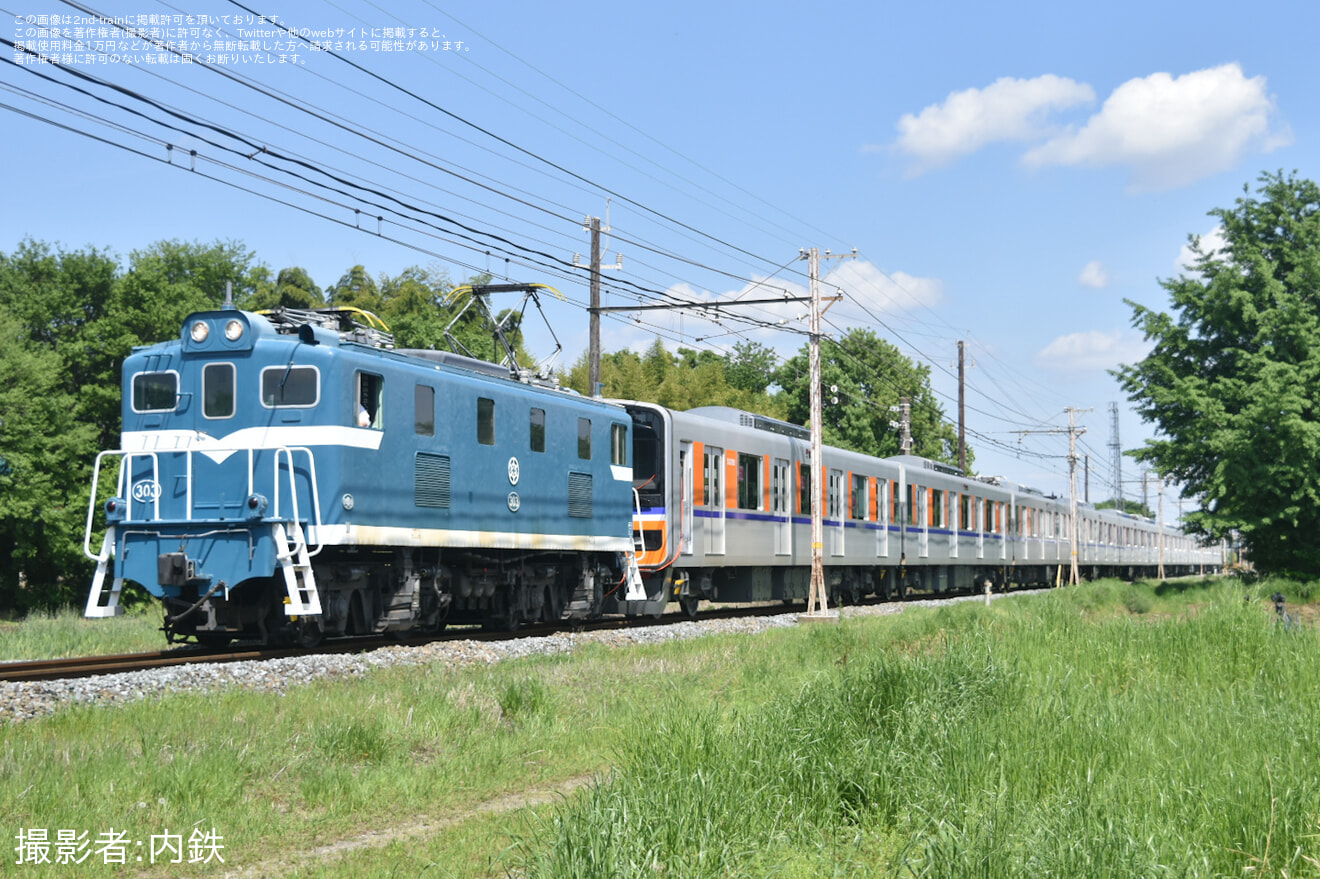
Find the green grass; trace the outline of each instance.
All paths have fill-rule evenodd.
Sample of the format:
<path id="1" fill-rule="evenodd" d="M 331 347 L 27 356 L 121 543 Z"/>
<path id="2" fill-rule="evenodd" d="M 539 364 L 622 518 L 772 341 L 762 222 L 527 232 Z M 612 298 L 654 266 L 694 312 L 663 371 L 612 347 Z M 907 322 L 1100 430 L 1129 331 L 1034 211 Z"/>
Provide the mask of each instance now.
<path id="1" fill-rule="evenodd" d="M 161 630 L 162 620 L 159 608 L 153 605 L 141 605 L 117 617 L 104 619 L 88 619 L 83 617 L 81 609 L 64 608 L 53 612 L 36 611 L 17 622 L 0 622 L 0 661 L 55 659 L 65 657 L 108 655 L 156 651 L 166 648 L 166 640 Z"/>
<path id="2" fill-rule="evenodd" d="M 730 712 L 711 705 L 672 704 L 662 711 L 655 736 L 670 747 L 627 742 L 615 778 L 574 800 L 528 832 L 511 863 L 529 876 L 1051 876 L 1316 876 L 1320 845 L 1320 666 L 1315 632 L 1278 627 L 1270 607 L 1244 601 L 1238 583 L 1213 588 L 1107 585 L 1101 594 L 1071 589 L 992 608 L 963 605 L 928 614 L 903 614 L 896 643 L 870 641 L 871 623 L 803 634 L 831 646 L 840 661 L 819 670 L 802 689 L 751 712 Z M 1152 620 L 1152 612 L 1180 605 L 1190 613 Z"/>
<path id="3" fill-rule="evenodd" d="M 127 832 L 136 840 L 168 830 L 214 829 L 224 837 L 226 869 L 260 865 L 270 875 L 349 877 L 434 876 L 1316 876 L 1310 857 L 1320 856 L 1320 668 L 1315 631 L 1278 625 L 1262 584 L 1178 585 L 1106 583 L 1035 596 L 763 633 L 509 661 L 489 668 L 399 667 L 280 692 L 252 690 L 175 694 L 119 708 L 75 707 L 38 721 L 0 726 L 0 811 L 11 840 L 21 827 Z M 315 860 L 304 857 L 320 845 L 406 827 L 408 837 Z M 34 877 L 121 870 L 83 864 L 0 868 Z M 510 796 L 556 789 L 599 773 L 601 781 L 521 808 Z M 214 875 L 215 867 L 140 865 L 135 876 Z"/>

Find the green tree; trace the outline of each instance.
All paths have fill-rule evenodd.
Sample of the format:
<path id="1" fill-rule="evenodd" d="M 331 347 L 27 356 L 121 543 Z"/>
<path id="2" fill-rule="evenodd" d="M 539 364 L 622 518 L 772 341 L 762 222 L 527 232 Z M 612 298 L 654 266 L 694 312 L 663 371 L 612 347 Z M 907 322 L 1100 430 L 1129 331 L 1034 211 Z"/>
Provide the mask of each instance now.
<path id="1" fill-rule="evenodd" d="M 1258 569 L 1320 571 L 1320 543 L 1314 538 L 1320 525 L 1320 186 L 1283 172 L 1261 175 L 1255 197 L 1247 186 L 1233 207 L 1210 211 L 1221 223 L 1224 246 L 1211 249 L 1203 239 L 1192 236 L 1193 271 L 1159 283 L 1172 298 L 1172 315 L 1132 303 L 1134 323 L 1155 346 L 1142 361 L 1117 369 L 1116 376 L 1143 418 L 1157 426 L 1157 435 L 1132 454 L 1181 486 L 1184 495 L 1202 498 L 1201 508 L 1183 518 L 1188 529 L 1217 539 L 1238 531 Z"/>
<path id="2" fill-rule="evenodd" d="M 61 357 L 52 348 L 31 342 L 26 328 L 9 314 L 0 309 L 0 461 L 4 462 L 0 469 L 0 607 L 27 609 L 70 599 L 67 578 L 77 577 L 91 567 L 81 552 L 82 526 L 88 494 L 89 465 L 96 453 L 97 426 L 78 420 L 76 396 L 63 386 Z"/>
<path id="3" fill-rule="evenodd" d="M 948 422 L 930 387 L 928 368 L 912 362 L 895 347 L 867 329 L 857 328 L 844 333 L 838 341 L 824 340 L 821 345 L 824 441 L 828 444 L 879 457 L 899 455 L 899 431 L 889 425 L 898 418 L 891 410 L 904 395 L 911 400 L 911 432 L 914 454 L 957 465 L 957 433 Z M 809 348 L 805 344 L 798 354 L 786 361 L 775 374 L 775 382 L 783 389 L 789 421 L 806 425 L 810 416 Z M 970 469 L 973 456 L 969 447 L 967 455 Z"/>
<path id="4" fill-rule="evenodd" d="M 778 365 L 778 357 L 772 348 L 756 342 L 746 341 L 734 344 L 725 372 L 729 383 L 736 388 L 758 394 L 765 392 L 770 385 L 774 383 L 776 370 Z"/>
<path id="5" fill-rule="evenodd" d="M 322 291 L 315 283 L 306 270 L 300 267 L 288 267 L 279 271 L 274 284 L 260 284 L 257 290 L 249 297 L 236 300 L 243 309 L 251 311 L 264 311 L 279 308 L 309 309 L 324 307 L 325 303 Z"/>
<path id="6" fill-rule="evenodd" d="M 188 312 L 218 306 L 223 300 L 226 280 L 232 282 L 239 302 L 268 282 L 268 273 L 243 246 L 230 242 L 206 244 L 163 241 L 131 254 L 128 270 L 121 271 L 115 258 L 94 249 L 66 251 L 25 240 L 12 254 L 0 254 L 0 371 L 0 456 L 6 461 L 0 487 L 0 608 L 77 602 L 85 594 L 92 567 L 80 551 L 92 464 L 98 451 L 119 447 L 121 401 L 120 370 L 123 358 L 134 347 L 176 337 Z"/>
<path id="7" fill-rule="evenodd" d="M 376 282 L 361 264 L 354 266 L 343 275 L 336 284 L 326 288 L 325 295 L 330 305 L 336 307 L 355 307 L 376 314 L 382 311 L 383 302 Z"/>

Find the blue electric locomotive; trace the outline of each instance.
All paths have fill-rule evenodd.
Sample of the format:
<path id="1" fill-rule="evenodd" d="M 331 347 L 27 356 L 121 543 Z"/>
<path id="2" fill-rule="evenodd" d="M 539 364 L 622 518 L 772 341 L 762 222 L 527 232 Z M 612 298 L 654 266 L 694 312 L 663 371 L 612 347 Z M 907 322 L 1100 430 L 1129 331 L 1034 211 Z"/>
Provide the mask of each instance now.
<path id="1" fill-rule="evenodd" d="M 98 456 L 84 549 L 98 564 L 86 615 L 113 616 L 124 580 L 136 581 L 164 603 L 166 636 L 218 644 L 234 638 L 308 642 L 326 635 L 434 629 L 449 621 L 477 621 L 511 628 L 526 620 L 583 617 L 600 613 L 608 598 L 637 597 L 640 584 L 632 558 L 631 420 L 623 408 L 530 381 L 510 381 L 509 369 L 440 352 L 393 350 L 391 336 L 343 310 L 262 315 L 228 309 L 191 314 L 177 340 L 138 349 L 125 361 L 122 448 Z"/>

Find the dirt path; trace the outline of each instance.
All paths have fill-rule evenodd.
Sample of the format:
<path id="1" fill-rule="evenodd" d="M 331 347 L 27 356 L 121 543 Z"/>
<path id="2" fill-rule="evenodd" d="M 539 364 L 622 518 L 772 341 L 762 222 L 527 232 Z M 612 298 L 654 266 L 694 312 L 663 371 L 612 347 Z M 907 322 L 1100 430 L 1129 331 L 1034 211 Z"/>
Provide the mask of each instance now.
<path id="1" fill-rule="evenodd" d="M 480 803 L 466 811 L 438 817 L 422 816 L 388 829 L 370 831 L 279 859 L 274 859 L 231 870 L 223 874 L 224 879 L 262 879 L 285 876 L 294 869 L 307 867 L 363 849 L 384 847 L 397 840 L 432 836 L 458 826 L 475 817 L 514 811 L 519 809 L 543 805 L 568 796 L 595 780 L 599 776 L 593 774 L 574 777 L 552 786 L 515 792 Z"/>

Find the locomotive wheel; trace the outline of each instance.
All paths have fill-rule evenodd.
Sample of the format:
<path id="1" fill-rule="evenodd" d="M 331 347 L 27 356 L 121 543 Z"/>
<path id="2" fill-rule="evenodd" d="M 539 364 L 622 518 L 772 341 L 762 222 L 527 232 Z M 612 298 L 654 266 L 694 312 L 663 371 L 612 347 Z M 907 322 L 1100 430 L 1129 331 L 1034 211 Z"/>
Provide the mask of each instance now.
<path id="1" fill-rule="evenodd" d="M 560 621 L 562 610 L 558 587 L 553 586 L 546 586 L 542 609 L 542 621 L 548 623 L 556 623 Z"/>
<path id="2" fill-rule="evenodd" d="M 318 620 L 305 619 L 299 622 L 296 637 L 297 646 L 310 649 L 315 647 L 323 642 L 325 634 Z"/>
<path id="3" fill-rule="evenodd" d="M 701 599 L 696 595 L 685 595 L 679 597 L 679 603 L 681 611 L 688 619 L 696 618 Z"/>

